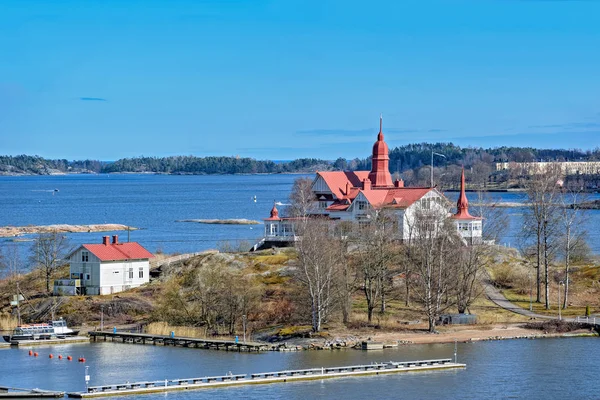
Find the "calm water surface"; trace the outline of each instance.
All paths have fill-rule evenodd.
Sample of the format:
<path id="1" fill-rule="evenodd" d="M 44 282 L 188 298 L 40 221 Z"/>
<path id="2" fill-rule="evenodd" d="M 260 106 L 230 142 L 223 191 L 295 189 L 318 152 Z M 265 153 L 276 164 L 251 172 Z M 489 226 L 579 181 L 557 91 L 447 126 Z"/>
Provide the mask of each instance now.
<path id="1" fill-rule="evenodd" d="M 183 400 L 188 399 L 310 399 L 323 398 L 364 399 L 557 399 L 600 399 L 600 383 L 597 378 L 600 355 L 600 343 L 597 338 L 573 338 L 566 339 L 516 340 L 459 344 L 459 361 L 467 363 L 467 370 L 429 372 L 302 382 L 145 395 L 138 398 Z M 233 373 L 263 372 L 297 368 L 347 365 L 377 361 L 423 359 L 453 356 L 453 344 L 410 346 L 381 351 L 365 352 L 355 350 L 337 351 L 308 351 L 296 353 L 281 353 L 271 352 L 260 354 L 232 353 L 206 350 L 122 344 L 106 342 L 102 343 L 37 348 L 40 358 L 29 357 L 27 349 L 0 349 L 0 385 L 74 391 L 84 389 L 84 364 L 48 358 L 49 353 L 86 357 L 93 385 L 119 383 L 129 381 L 186 378 Z"/>
<path id="2" fill-rule="evenodd" d="M 0 225 L 88 224 L 119 223 L 141 228 L 131 232 L 131 240 L 138 241 L 151 251 L 162 250 L 166 253 L 199 251 L 217 247 L 225 241 L 235 242 L 243 240 L 252 244 L 263 235 L 263 225 L 211 225 L 175 222 L 184 219 L 207 219 L 246 218 L 260 221 L 267 217 L 274 201 L 286 203 L 294 180 L 303 175 L 237 175 L 185 176 L 118 174 L 114 175 L 85 175 L 0 177 Z M 506 211 L 511 221 L 511 227 L 501 240 L 502 244 L 516 245 L 523 218 L 524 208 L 507 208 Z M 590 211 L 586 223 L 590 236 L 591 247 L 596 253 L 600 253 L 600 237 L 594 228 L 600 223 L 600 211 Z M 110 233 L 71 233 L 70 238 L 73 245 L 100 242 L 102 235 Z M 491 197 L 502 201 L 515 202 L 523 201 L 523 193 L 491 193 Z M 31 244 L 20 242 L 19 246 L 25 256 Z M 447 195 L 454 202 L 457 196 L 456 192 Z M 127 232 L 116 232 L 126 241 Z M 469 193 L 472 202 L 476 200 L 475 193 Z"/>

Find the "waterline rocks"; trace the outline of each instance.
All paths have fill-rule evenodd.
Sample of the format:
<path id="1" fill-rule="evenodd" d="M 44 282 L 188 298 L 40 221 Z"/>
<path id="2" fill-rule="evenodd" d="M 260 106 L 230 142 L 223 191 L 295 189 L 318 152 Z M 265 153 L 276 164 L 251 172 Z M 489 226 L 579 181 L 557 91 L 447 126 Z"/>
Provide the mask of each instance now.
<path id="1" fill-rule="evenodd" d="M 182 220 L 176 220 L 176 222 L 191 222 L 205 224 L 216 224 L 237 225 L 258 225 L 262 223 L 256 220 L 242 219 L 184 219 Z"/>
<path id="2" fill-rule="evenodd" d="M 13 237 L 28 234 L 51 233 L 59 232 L 64 233 L 96 232 L 116 231 L 137 230 L 136 228 L 120 224 L 102 224 L 80 225 L 55 224 L 53 225 L 35 225 L 15 227 L 16 226 L 8 226 L 0 227 L 0 237 Z"/>

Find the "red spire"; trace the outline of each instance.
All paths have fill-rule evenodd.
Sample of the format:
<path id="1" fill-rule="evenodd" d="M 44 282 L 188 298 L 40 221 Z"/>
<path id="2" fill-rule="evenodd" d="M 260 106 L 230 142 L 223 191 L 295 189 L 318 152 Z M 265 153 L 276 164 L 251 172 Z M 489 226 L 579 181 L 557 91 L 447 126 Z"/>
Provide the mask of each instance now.
<path id="1" fill-rule="evenodd" d="M 382 115 L 380 115 L 380 130 L 377 138 L 377 142 L 373 145 L 372 162 L 372 168 L 369 174 L 368 178 L 371 182 L 373 187 L 392 187 L 393 185 L 392 179 L 389 170 L 389 150 L 387 145 L 384 140 L 384 136 L 382 130 Z"/>
<path id="2" fill-rule="evenodd" d="M 453 217 L 460 219 L 470 219 L 474 218 L 469 214 L 468 207 L 468 200 L 466 196 L 466 191 L 464 165 L 462 169 L 461 180 L 461 187 L 460 194 L 459 198 L 457 202 L 457 212 Z"/>
<path id="3" fill-rule="evenodd" d="M 273 207 L 270 212 L 270 217 L 265 220 L 280 220 L 278 211 L 276 207 L 275 202 L 273 206 Z"/>

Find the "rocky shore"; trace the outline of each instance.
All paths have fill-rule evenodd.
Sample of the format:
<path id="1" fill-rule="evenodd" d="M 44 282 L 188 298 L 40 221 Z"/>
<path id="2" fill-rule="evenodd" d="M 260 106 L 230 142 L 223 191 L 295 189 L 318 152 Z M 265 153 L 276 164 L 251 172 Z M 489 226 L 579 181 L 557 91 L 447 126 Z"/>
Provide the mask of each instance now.
<path id="1" fill-rule="evenodd" d="M 239 225 L 257 225 L 262 223 L 256 220 L 242 219 L 185 219 L 183 220 L 178 220 L 175 222 L 191 222 L 205 224 L 218 224 Z"/>
<path id="2" fill-rule="evenodd" d="M 130 230 L 136 230 L 136 228 L 120 224 L 102 224 L 80 225 L 57 224 L 53 225 L 37 225 L 14 227 L 16 226 L 8 226 L 0 227 L 0 237 L 16 237 L 27 234 L 52 233 L 57 232 L 66 233 L 89 232 L 123 231 Z"/>

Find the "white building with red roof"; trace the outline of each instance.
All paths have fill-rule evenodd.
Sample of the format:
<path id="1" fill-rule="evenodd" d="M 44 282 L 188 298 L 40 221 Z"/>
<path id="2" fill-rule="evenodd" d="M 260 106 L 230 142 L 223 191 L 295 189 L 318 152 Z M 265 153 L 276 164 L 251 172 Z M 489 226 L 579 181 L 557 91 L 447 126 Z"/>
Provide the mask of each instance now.
<path id="1" fill-rule="evenodd" d="M 109 236 L 104 236 L 102 243 L 94 244 L 84 244 L 66 256 L 70 264 L 70 280 L 60 280 L 55 282 L 55 292 L 62 291 L 56 286 L 74 286 L 80 288 L 69 294 L 95 295 L 103 295 L 116 293 L 143 285 L 149 282 L 149 260 L 155 256 L 137 242 L 119 242 L 118 235 L 113 235 L 111 241 Z M 70 291 L 62 289 L 63 293 Z M 67 284 L 67 281 L 74 281 Z"/>
<path id="2" fill-rule="evenodd" d="M 393 182 L 389 169 L 389 150 L 382 131 L 382 122 L 380 118 L 380 129 L 372 151 L 372 166 L 370 171 L 339 171 L 317 172 L 311 188 L 315 199 L 315 205 L 313 213 L 325 216 L 333 220 L 348 221 L 360 224 L 369 222 L 375 215 L 383 210 L 387 210 L 397 218 L 397 231 L 398 237 L 405 240 L 416 234 L 415 228 L 417 215 L 426 215 L 444 218 L 449 216 L 450 203 L 445 196 L 434 187 L 404 187 L 404 182 L 400 179 Z M 293 218 L 280 217 L 278 211 L 274 205 L 269 218 L 265 219 L 265 242 L 292 241 L 296 239 L 293 227 Z M 464 225 L 468 224 L 468 233 L 476 234 L 477 225 L 481 236 L 481 220 L 468 215 L 468 203 L 464 194 L 464 172 L 458 213 L 453 217 L 462 236 L 465 237 Z"/>

